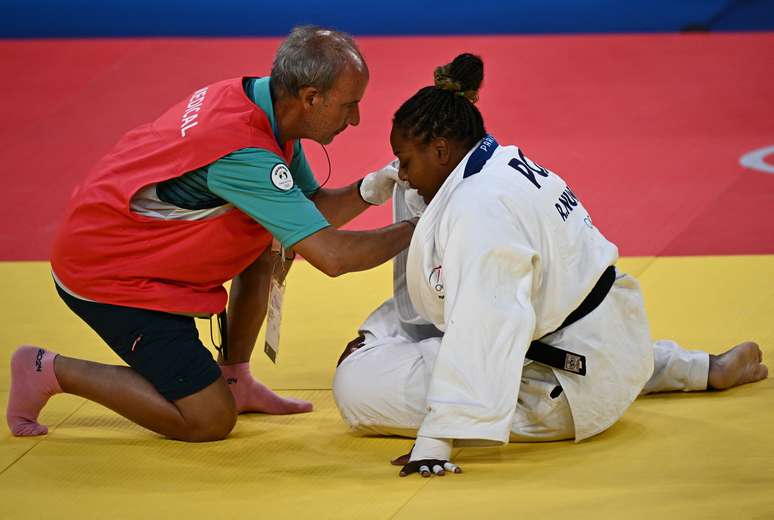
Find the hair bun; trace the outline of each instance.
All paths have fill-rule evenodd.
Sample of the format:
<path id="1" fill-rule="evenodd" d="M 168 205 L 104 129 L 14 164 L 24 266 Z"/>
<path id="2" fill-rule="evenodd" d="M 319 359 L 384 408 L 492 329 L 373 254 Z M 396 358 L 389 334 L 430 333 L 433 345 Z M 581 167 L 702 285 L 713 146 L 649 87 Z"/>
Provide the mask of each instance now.
<path id="1" fill-rule="evenodd" d="M 435 86 L 443 90 L 448 90 L 465 97 L 473 103 L 476 103 L 478 99 L 478 91 L 483 80 L 483 62 L 480 57 L 469 53 L 464 53 L 459 55 L 450 63 L 436 68 L 434 75 L 435 81 Z"/>

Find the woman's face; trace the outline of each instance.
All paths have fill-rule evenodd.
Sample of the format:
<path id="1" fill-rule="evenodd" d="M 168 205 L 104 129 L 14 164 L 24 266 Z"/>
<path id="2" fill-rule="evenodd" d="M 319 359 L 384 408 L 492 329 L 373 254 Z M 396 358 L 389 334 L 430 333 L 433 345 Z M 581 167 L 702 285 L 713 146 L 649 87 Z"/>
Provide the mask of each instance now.
<path id="1" fill-rule="evenodd" d="M 400 161 L 399 177 L 410 184 L 415 189 L 428 205 L 443 183 L 459 162 L 467 151 L 460 151 L 458 146 L 444 138 L 435 138 L 429 143 L 423 143 L 419 140 L 410 138 L 399 128 L 393 127 L 390 136 L 390 140 L 393 152 Z"/>

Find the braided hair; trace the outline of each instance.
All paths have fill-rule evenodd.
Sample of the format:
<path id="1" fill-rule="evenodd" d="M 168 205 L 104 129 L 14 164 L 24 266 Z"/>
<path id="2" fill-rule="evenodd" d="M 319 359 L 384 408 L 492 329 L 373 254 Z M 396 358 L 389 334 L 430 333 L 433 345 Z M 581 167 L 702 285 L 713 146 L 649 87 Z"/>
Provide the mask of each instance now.
<path id="1" fill-rule="evenodd" d="M 435 85 L 422 88 L 401 106 L 394 115 L 393 126 L 402 130 L 411 138 L 417 138 L 425 144 L 437 137 L 442 137 L 459 142 L 466 146 L 471 147 L 486 135 L 482 116 L 474 104 L 478 99 L 478 91 L 483 79 L 483 63 L 480 57 L 468 53 L 458 55 L 451 63 L 435 69 Z"/>

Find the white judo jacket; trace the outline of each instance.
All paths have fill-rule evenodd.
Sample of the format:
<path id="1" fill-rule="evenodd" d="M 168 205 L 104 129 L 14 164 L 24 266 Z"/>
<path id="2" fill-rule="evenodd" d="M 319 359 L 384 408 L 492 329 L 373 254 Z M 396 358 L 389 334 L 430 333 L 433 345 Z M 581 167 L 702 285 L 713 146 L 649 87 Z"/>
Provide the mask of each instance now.
<path id="1" fill-rule="evenodd" d="M 516 146 L 501 146 L 489 135 L 468 153 L 446 180 L 419 220 L 406 259 L 406 284 L 411 302 L 395 294 L 402 321 L 417 323 L 430 322 L 444 333 L 433 369 L 427 397 L 428 412 L 417 435 L 428 437 L 465 440 L 483 444 L 508 442 L 526 352 L 531 342 L 553 332 L 588 294 L 606 268 L 617 261 L 618 249 L 597 230 L 586 210 L 561 177 L 529 160 Z M 632 402 L 652 373 L 652 354 L 644 351 L 640 354 L 613 346 L 562 345 L 566 349 L 587 356 L 588 370 L 586 377 L 554 370 L 570 402 L 578 441 L 596 434 L 611 426 Z M 582 320 L 564 330 L 582 325 Z"/>

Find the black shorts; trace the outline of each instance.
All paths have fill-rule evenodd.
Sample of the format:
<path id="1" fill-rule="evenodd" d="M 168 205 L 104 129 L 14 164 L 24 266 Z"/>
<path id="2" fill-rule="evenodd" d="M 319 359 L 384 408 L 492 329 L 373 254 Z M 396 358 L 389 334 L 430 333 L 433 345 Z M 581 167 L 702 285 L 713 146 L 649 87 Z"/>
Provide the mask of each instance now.
<path id="1" fill-rule="evenodd" d="M 196 393 L 216 381 L 221 375 L 221 370 L 209 351 L 201 342 L 194 322 L 194 318 L 156 311 L 99 303 L 76 298 L 64 291 L 55 283 L 58 293 L 70 309 L 90 326 L 116 353 L 127 364 L 152 384 L 160 394 L 171 402 Z"/>

